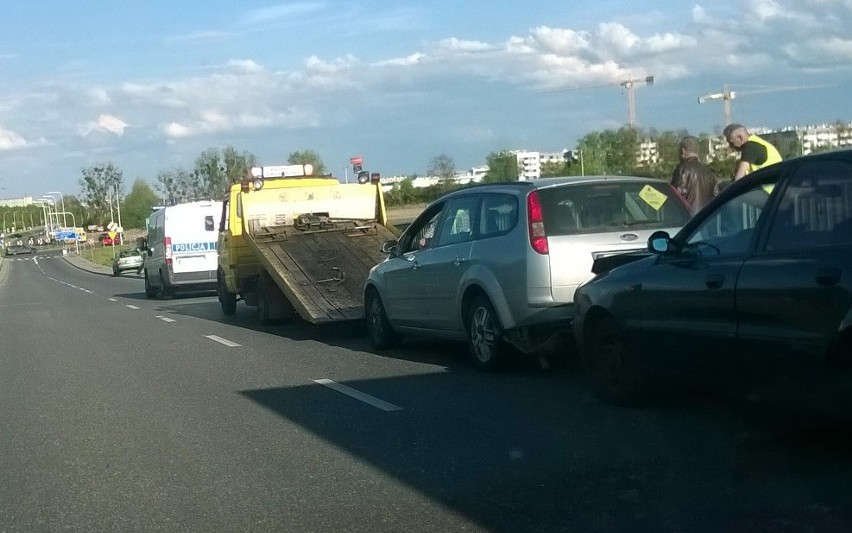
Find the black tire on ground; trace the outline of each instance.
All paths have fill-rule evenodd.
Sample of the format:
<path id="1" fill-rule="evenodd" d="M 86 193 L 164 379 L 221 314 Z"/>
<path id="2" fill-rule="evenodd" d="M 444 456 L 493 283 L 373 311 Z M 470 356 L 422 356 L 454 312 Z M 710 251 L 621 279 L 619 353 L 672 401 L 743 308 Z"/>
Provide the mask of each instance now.
<path id="1" fill-rule="evenodd" d="M 152 298 L 156 296 L 156 290 L 151 286 L 148 275 L 146 270 L 144 277 L 145 290 L 145 294 L 147 298 Z"/>
<path id="2" fill-rule="evenodd" d="M 113 276 L 116 277 L 120 276 L 120 271 L 116 269 L 113 269 Z"/>
<path id="3" fill-rule="evenodd" d="M 474 363 L 479 369 L 489 372 L 497 372 L 506 370 L 512 360 L 518 356 L 516 350 L 502 338 L 503 328 L 490 300 L 486 297 L 481 295 L 475 298 L 469 307 L 466 319 L 468 338 L 468 349 Z"/>
<path id="4" fill-rule="evenodd" d="M 159 277 L 160 284 L 158 288 L 158 296 L 161 298 L 170 298 L 174 296 L 174 291 L 172 287 L 168 286 L 161 271 Z"/>
<path id="5" fill-rule="evenodd" d="M 620 326 L 613 318 L 606 317 L 592 325 L 586 343 L 586 355 L 597 394 L 601 399 L 613 404 L 626 406 L 635 405 L 645 398 L 647 389 L 647 379 L 636 353 Z"/>
<path id="6" fill-rule="evenodd" d="M 401 339 L 400 335 L 395 331 L 389 321 L 381 298 L 375 290 L 370 290 L 366 296 L 365 307 L 367 331 L 372 344 L 377 349 L 386 349 L 391 348 L 397 345 Z"/>
<path id="7" fill-rule="evenodd" d="M 217 295 L 224 315 L 228 316 L 232 316 L 236 313 L 237 295 L 234 293 L 228 292 L 224 279 L 223 273 L 220 269 L 217 273 Z"/>

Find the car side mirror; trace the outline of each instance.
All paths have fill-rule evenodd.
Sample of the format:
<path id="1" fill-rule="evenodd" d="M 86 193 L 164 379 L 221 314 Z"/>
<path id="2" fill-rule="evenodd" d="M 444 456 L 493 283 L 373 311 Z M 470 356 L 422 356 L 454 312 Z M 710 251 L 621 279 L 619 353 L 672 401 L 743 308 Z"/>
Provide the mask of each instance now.
<path id="1" fill-rule="evenodd" d="M 671 238 L 667 232 L 663 231 L 656 231 L 650 235 L 648 242 L 648 250 L 653 253 L 658 254 L 664 254 L 668 252 L 672 249 L 672 243 Z"/>
<path id="2" fill-rule="evenodd" d="M 395 255 L 398 242 L 397 240 L 390 240 L 382 243 L 381 248 L 381 252 L 391 255 Z"/>

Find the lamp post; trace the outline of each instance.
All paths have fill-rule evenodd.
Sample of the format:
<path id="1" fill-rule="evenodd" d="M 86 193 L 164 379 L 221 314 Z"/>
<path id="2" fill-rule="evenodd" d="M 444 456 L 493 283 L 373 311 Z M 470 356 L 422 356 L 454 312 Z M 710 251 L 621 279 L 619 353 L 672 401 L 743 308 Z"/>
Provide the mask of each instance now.
<path id="1" fill-rule="evenodd" d="M 49 236 L 48 230 L 47 207 L 44 202 L 44 201 L 39 199 L 33 202 L 33 204 L 38 205 L 42 210 L 42 220 L 44 227 L 45 237 Z"/>
<path id="2" fill-rule="evenodd" d="M 13 210 L 13 228 L 16 232 L 19 228 L 16 222 L 16 216 L 19 211 L 15 210 L 14 212 Z M 22 215 L 22 225 L 23 223 L 23 213 Z"/>
<path id="3" fill-rule="evenodd" d="M 47 213 L 49 230 L 48 231 L 49 234 L 53 232 L 57 224 L 58 226 L 58 219 L 54 222 L 53 216 L 55 216 L 56 206 L 55 199 L 51 196 L 43 196 L 38 200 L 50 201 L 54 210 L 52 212 L 49 205 L 47 211 Z"/>
<path id="4" fill-rule="evenodd" d="M 3 226 L 2 231 L 5 232 L 7 227 L 6 224 L 6 217 L 8 213 L 7 211 L 4 211 L 3 216 Z"/>
<path id="5" fill-rule="evenodd" d="M 64 197 L 63 193 L 56 191 L 52 192 L 47 193 L 49 194 L 59 194 L 61 199 L 61 206 L 63 214 L 63 227 L 67 229 L 67 219 L 65 218 L 65 214 Z M 76 223 L 75 226 L 76 228 Z"/>

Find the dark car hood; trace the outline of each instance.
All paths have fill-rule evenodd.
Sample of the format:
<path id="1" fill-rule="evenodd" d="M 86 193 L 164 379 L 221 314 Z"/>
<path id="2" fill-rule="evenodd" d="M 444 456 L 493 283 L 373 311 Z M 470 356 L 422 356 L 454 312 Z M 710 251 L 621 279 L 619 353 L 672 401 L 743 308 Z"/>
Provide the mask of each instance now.
<path id="1" fill-rule="evenodd" d="M 622 265 L 630 263 L 652 256 L 653 254 L 646 250 L 628 252 L 603 256 L 595 259 L 592 268 L 592 272 L 597 275 L 611 270 Z"/>

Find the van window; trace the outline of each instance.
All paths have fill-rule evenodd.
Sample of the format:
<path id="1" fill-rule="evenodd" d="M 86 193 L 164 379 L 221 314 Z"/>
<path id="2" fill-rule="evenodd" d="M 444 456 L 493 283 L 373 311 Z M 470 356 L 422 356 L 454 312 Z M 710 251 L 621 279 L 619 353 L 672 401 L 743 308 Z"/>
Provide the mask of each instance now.
<path id="1" fill-rule="evenodd" d="M 211 214 L 211 216 L 205 216 L 204 223 L 204 227 L 205 231 L 214 231 L 215 228 L 214 223 L 214 218 Z"/>

